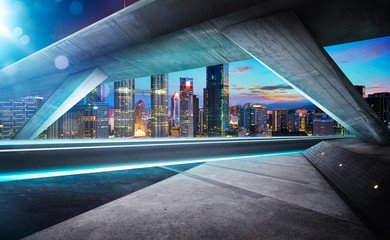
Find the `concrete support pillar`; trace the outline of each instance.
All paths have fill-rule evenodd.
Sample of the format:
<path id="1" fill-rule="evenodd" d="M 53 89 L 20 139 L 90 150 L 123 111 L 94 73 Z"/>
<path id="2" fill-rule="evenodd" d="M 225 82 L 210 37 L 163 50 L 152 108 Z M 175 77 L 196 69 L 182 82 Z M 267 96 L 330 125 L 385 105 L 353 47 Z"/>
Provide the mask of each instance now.
<path id="1" fill-rule="evenodd" d="M 91 91 L 104 81 L 108 77 L 100 68 L 95 68 L 69 75 L 44 103 L 40 109 L 36 113 L 14 137 L 14 139 L 33 139 L 35 138 L 52 124 Z"/>
<path id="2" fill-rule="evenodd" d="M 382 144 L 390 143 L 390 136 L 389 132 L 379 118 L 353 86 L 352 84 L 330 57 L 323 48 L 318 45 L 299 19 L 292 11 L 288 11 L 231 26 L 220 30 L 223 34 L 286 82 L 354 134 L 366 141 Z"/>

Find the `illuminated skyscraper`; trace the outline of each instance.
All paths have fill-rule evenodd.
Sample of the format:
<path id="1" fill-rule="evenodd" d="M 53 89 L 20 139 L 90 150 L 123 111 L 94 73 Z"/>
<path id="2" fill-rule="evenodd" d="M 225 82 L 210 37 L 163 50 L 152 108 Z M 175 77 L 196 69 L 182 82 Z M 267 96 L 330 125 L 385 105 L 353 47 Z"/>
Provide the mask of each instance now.
<path id="1" fill-rule="evenodd" d="M 282 131 L 282 129 L 287 129 L 287 110 L 280 110 L 274 109 L 276 110 L 272 110 L 272 131 Z"/>
<path id="2" fill-rule="evenodd" d="M 263 129 L 267 127 L 267 111 L 266 107 L 263 107 L 257 103 L 256 103 L 252 106 L 255 110 L 256 119 L 256 123 L 257 129 Z"/>
<path id="3" fill-rule="evenodd" d="M 130 137 L 134 135 L 134 88 L 135 86 L 134 79 L 129 80 L 114 82 L 114 106 L 115 110 L 114 119 L 114 127 L 115 137 Z"/>
<path id="4" fill-rule="evenodd" d="M 0 101 L 0 139 L 11 139 L 16 133 L 22 129 L 26 122 L 28 122 L 38 109 L 42 106 L 43 102 L 43 97 L 36 97 L 32 96 L 30 97 L 24 97 L 16 100 L 4 101 Z"/>
<path id="5" fill-rule="evenodd" d="M 208 109 L 207 105 L 208 103 L 208 99 L 207 88 L 204 88 L 203 91 L 203 121 L 202 130 L 204 134 L 207 134 L 207 125 L 208 127 L 207 120 L 208 120 L 207 117 L 207 113 Z"/>
<path id="6" fill-rule="evenodd" d="M 207 132 L 209 137 L 218 136 L 224 136 L 225 129 L 229 127 L 229 71 L 228 64 L 221 64 L 207 67 L 207 75 L 206 92 L 207 98 L 206 103 L 207 127 Z"/>
<path id="7" fill-rule="evenodd" d="M 171 114 L 172 124 L 172 128 L 179 128 L 180 126 L 180 98 L 179 93 L 175 92 L 172 97 L 171 100 Z"/>
<path id="8" fill-rule="evenodd" d="M 193 79 L 191 78 L 180 78 L 180 124 L 181 136 L 184 137 L 193 137 L 194 135 L 194 127 L 193 104 Z"/>
<path id="9" fill-rule="evenodd" d="M 200 130 L 200 117 L 199 102 L 199 98 L 195 95 L 193 95 L 193 123 L 194 135 L 192 136 L 196 137 L 197 134 Z"/>
<path id="10" fill-rule="evenodd" d="M 300 118 L 299 114 L 296 113 L 295 110 L 289 110 L 287 114 L 287 129 L 291 132 L 299 132 L 300 130 Z"/>
<path id="11" fill-rule="evenodd" d="M 97 113 L 96 109 L 92 104 L 88 104 L 84 105 L 79 102 L 79 103 L 74 106 L 61 117 L 60 124 L 62 121 L 62 134 L 61 134 L 64 139 L 81 138 L 88 139 L 97 138 Z"/>
<path id="12" fill-rule="evenodd" d="M 146 127 L 143 121 L 144 117 L 145 119 L 146 110 L 145 103 L 141 100 L 139 100 L 135 105 L 135 128 L 136 130 L 139 129 L 145 132 L 146 131 Z"/>
<path id="13" fill-rule="evenodd" d="M 151 76 L 151 127 L 152 137 L 168 137 L 168 74 L 159 74 Z"/>
<path id="14" fill-rule="evenodd" d="M 109 110 L 108 103 L 100 102 L 93 102 L 92 104 L 93 108 L 96 112 L 97 121 L 96 130 L 96 138 L 109 138 L 109 131 L 110 133 L 109 126 Z"/>

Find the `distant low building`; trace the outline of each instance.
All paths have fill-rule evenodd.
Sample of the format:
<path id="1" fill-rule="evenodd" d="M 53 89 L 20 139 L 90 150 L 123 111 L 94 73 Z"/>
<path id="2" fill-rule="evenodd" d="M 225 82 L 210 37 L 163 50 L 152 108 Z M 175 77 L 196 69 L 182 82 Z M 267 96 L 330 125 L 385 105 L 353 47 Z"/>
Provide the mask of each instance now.
<path id="1" fill-rule="evenodd" d="M 0 139 L 10 139 L 18 132 L 22 129 L 26 122 L 28 122 L 31 118 L 42 105 L 43 103 L 43 97 L 38 97 L 33 96 L 29 97 L 26 97 L 18 99 L 7 101 L 0 101 Z"/>
<path id="2" fill-rule="evenodd" d="M 371 106 L 374 111 L 388 128 L 390 129 L 390 93 L 388 92 L 383 92 L 379 93 L 369 94 L 366 100 L 370 106 Z"/>
<path id="3" fill-rule="evenodd" d="M 334 135 L 334 129 L 333 124 L 334 126 L 334 120 L 330 119 L 314 119 L 313 122 L 313 136 L 329 136 Z"/>

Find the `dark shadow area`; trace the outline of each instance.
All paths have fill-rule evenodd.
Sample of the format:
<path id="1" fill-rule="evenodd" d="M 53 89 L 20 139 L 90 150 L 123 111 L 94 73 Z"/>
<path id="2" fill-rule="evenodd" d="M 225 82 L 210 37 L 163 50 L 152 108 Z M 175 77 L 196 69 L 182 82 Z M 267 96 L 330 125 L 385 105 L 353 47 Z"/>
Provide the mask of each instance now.
<path id="1" fill-rule="evenodd" d="M 87 174 L 59 177 L 7 182 L 0 183 L 0 239 L 19 239 L 49 227 L 107 203 L 151 185 L 177 174 L 177 173 L 158 167 L 152 168 L 128 170 L 101 173 Z M 177 166 L 180 170 L 184 171 L 201 164 L 188 164 Z"/>

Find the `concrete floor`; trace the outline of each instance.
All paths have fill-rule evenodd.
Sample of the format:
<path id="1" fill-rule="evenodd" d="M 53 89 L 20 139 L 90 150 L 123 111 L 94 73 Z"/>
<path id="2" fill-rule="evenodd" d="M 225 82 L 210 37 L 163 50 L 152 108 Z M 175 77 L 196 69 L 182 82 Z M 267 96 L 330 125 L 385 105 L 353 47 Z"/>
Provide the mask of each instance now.
<path id="1" fill-rule="evenodd" d="M 58 177 L 6 182 L 0 182 L 0 239 L 15 240 L 30 235 L 105 204 L 134 192 L 151 185 L 177 174 L 177 173 L 162 168 L 154 167 L 155 168 L 138 169 L 100 173 L 96 173 Z M 200 164 L 187 164 L 179 166 L 185 170 Z"/>
<path id="2" fill-rule="evenodd" d="M 206 163 L 188 170 L 179 166 L 165 167 L 166 170 L 180 173 L 169 178 L 63 222 L 28 237 L 26 239 L 217 239 L 373 239 L 374 237 L 310 164 L 302 154 L 290 154 Z"/>

